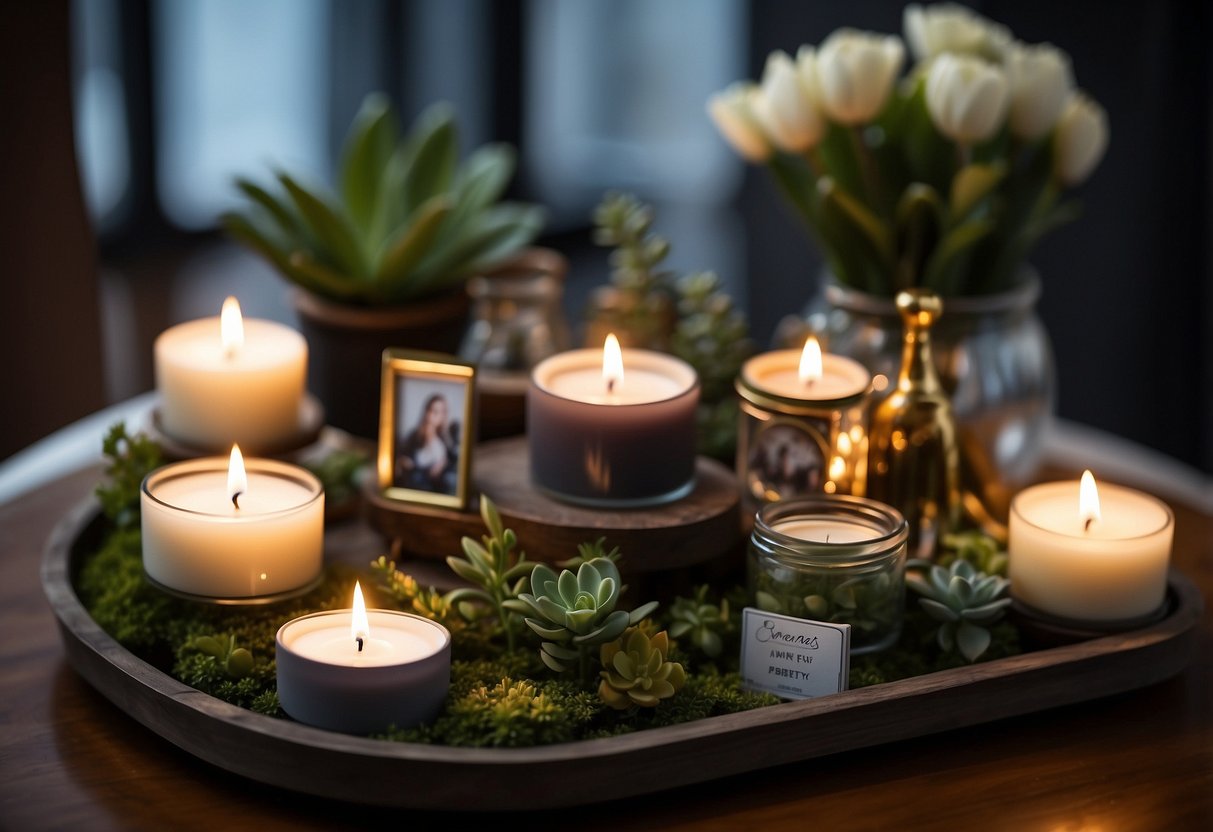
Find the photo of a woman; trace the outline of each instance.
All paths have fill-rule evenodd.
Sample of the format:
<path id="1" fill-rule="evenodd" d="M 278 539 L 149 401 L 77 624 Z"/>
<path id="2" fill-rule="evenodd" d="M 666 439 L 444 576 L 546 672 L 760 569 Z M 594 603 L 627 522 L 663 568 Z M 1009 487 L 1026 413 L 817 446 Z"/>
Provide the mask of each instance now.
<path id="1" fill-rule="evenodd" d="M 436 392 L 427 396 L 412 429 L 398 440 L 394 483 L 399 487 L 455 495 L 458 483 L 459 441 L 459 423 L 451 420 L 451 407 L 445 394 Z"/>

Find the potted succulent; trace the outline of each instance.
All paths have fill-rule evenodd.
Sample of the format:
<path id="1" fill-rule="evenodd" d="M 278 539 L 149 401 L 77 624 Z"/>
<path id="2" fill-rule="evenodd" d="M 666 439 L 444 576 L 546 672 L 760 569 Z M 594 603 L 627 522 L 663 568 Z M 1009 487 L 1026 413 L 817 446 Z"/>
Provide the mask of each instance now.
<path id="1" fill-rule="evenodd" d="M 275 171 L 275 184 L 268 188 L 241 177 L 236 184 L 248 203 L 244 210 L 229 212 L 221 219 L 229 234 L 264 257 L 296 288 L 293 298 L 309 348 L 309 386 L 324 405 L 328 423 L 361 438 L 376 436 L 379 404 L 380 355 L 385 347 L 413 347 L 454 354 L 466 327 L 469 303 L 464 284 L 471 276 L 526 266 L 530 245 L 544 224 L 539 206 L 501 201 L 516 166 L 513 148 L 503 144 L 485 144 L 460 163 L 455 114 L 447 104 L 435 104 L 422 113 L 405 134 L 387 97 L 375 92 L 365 98 L 349 130 L 341 153 L 336 190 L 305 184 L 289 172 Z"/>

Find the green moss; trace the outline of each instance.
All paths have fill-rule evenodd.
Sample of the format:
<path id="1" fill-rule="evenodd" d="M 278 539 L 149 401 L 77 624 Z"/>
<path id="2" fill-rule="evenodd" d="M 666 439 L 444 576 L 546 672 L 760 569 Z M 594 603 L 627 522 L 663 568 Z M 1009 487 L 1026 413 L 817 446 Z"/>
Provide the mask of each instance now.
<path id="1" fill-rule="evenodd" d="M 539 658 L 538 637 L 528 634 L 524 649 L 504 651 L 490 620 L 483 624 L 465 623 L 454 636 L 451 687 L 444 711 L 431 723 L 406 730 L 391 730 L 380 736 L 386 740 L 474 747 L 521 747 L 611 736 L 773 705 L 780 699 L 742 690 L 738 667 L 737 631 L 747 592 L 740 586 L 718 595 L 699 587 L 691 598 L 674 600 L 658 620 L 646 619 L 639 626 L 655 630 L 688 617 L 687 610 L 696 610 L 694 625 L 705 625 L 709 618 L 724 642 L 722 652 L 710 658 L 692 636 L 692 628 L 671 643 L 669 658 L 687 668 L 687 681 L 678 694 L 656 707 L 619 712 L 599 700 L 595 683 L 554 677 Z M 231 607 L 193 603 L 172 597 L 151 586 L 143 574 L 138 526 L 114 528 L 99 550 L 85 558 L 75 586 L 88 612 L 107 633 L 140 657 L 184 683 L 217 698 L 259 713 L 285 719 L 276 695 L 275 636 L 282 623 L 309 612 L 347 607 L 355 578 L 375 580 L 346 566 L 328 566 L 321 586 L 299 599 L 265 607 Z M 936 623 L 914 605 L 907 606 L 901 639 L 892 650 L 853 659 L 849 685 L 855 689 L 967 664 L 959 654 L 941 652 L 934 637 Z M 982 661 L 1020 653 L 1017 630 L 1006 621 L 992 627 L 993 641 Z M 390 594 L 400 608 L 417 611 L 416 599 L 427 595 L 412 583 Z M 232 661 L 233 655 L 246 649 L 251 657 Z M 390 571 L 386 562 L 377 570 L 382 580 Z"/>

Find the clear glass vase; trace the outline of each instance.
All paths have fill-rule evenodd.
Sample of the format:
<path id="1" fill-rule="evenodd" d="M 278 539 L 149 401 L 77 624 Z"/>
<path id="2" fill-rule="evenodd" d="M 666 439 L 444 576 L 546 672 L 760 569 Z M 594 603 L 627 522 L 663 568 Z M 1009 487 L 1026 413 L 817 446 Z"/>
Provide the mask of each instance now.
<path id="1" fill-rule="evenodd" d="M 1035 272 L 1029 272 L 1015 290 L 990 296 L 945 298 L 942 316 L 932 329 L 934 357 L 941 382 L 950 396 L 958 428 L 962 495 L 966 516 L 990 532 L 1003 537 L 1012 495 L 1031 481 L 1039 468 L 1045 434 L 1055 410 L 1055 364 L 1051 343 L 1036 310 L 1041 284 Z M 827 350 L 859 360 L 873 373 L 875 392 L 870 406 L 878 406 L 896 381 L 901 356 L 902 323 L 893 300 L 853 290 L 828 280 L 802 316 L 782 322 L 775 337 L 780 346 L 798 345 L 812 331 Z"/>

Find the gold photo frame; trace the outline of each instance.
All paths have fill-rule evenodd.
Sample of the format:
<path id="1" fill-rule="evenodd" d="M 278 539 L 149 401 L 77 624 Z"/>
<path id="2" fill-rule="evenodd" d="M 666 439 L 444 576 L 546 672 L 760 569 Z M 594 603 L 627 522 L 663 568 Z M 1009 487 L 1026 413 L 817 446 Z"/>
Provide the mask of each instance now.
<path id="1" fill-rule="evenodd" d="M 467 505 L 470 489 L 471 457 L 476 433 L 475 366 L 446 354 L 390 348 L 383 352 L 378 463 L 378 482 L 384 496 L 395 500 L 463 509 Z"/>

